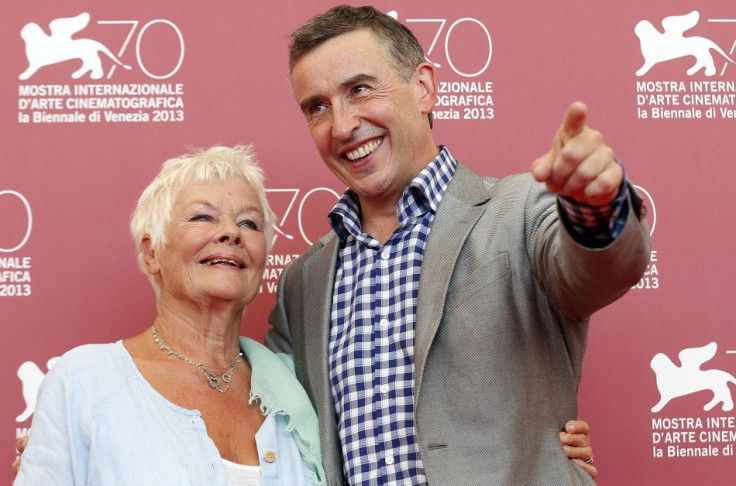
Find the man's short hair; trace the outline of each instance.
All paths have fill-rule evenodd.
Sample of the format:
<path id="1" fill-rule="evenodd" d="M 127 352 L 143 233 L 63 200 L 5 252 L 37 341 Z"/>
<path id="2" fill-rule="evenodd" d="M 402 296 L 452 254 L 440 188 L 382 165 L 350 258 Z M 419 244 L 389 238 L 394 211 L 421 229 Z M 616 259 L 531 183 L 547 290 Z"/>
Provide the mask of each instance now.
<path id="1" fill-rule="evenodd" d="M 400 22 L 370 6 L 355 7 L 346 5 L 342 5 L 330 9 L 326 12 L 313 17 L 293 32 L 289 46 L 289 72 L 292 73 L 295 65 L 302 57 L 323 43 L 340 35 L 361 29 L 369 29 L 374 33 L 380 42 L 386 46 L 398 75 L 406 82 L 410 79 L 416 67 L 426 60 L 422 47 L 412 32 Z"/>

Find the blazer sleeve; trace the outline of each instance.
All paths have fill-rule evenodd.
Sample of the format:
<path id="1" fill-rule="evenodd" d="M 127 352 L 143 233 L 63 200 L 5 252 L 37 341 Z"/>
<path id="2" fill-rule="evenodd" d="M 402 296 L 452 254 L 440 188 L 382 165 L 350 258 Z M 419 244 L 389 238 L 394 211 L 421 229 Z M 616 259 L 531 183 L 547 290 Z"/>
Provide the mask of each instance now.
<path id="1" fill-rule="evenodd" d="M 577 242 L 562 223 L 558 207 L 553 213 L 531 209 L 534 213 L 541 214 L 539 225 L 534 237 L 534 254 L 538 277 L 547 294 L 555 300 L 566 315 L 576 321 L 586 319 L 595 312 L 623 296 L 641 277 L 649 262 L 651 251 L 648 226 L 640 199 L 630 187 L 626 203 L 628 207 L 624 229 L 614 241 L 600 248 L 588 248 Z M 530 207 L 536 207 L 534 202 Z"/>

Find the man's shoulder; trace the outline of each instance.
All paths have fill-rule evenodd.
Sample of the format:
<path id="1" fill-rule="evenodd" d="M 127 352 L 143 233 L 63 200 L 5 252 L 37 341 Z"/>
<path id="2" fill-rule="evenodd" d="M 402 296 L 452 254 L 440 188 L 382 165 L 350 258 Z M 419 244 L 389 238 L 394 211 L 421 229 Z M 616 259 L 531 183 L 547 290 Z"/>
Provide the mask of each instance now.
<path id="1" fill-rule="evenodd" d="M 304 265 L 309 260 L 324 249 L 327 246 L 331 245 L 333 241 L 338 237 L 332 230 L 323 236 L 287 265 L 287 268 L 300 267 Z"/>
<path id="2" fill-rule="evenodd" d="M 472 197 L 471 194 L 477 193 L 480 198 L 484 191 L 490 195 L 502 193 L 509 193 L 521 195 L 529 191 L 544 189 L 544 185 L 536 182 L 530 172 L 512 174 L 498 177 L 483 175 L 458 161 L 458 166 L 454 177 L 448 189 L 448 194 L 461 195 L 464 197 Z"/>

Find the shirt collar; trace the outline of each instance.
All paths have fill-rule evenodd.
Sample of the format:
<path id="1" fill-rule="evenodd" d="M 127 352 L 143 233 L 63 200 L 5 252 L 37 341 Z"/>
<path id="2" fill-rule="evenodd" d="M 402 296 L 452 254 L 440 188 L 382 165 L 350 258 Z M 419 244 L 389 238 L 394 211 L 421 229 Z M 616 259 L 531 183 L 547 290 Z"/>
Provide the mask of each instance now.
<path id="1" fill-rule="evenodd" d="M 438 207 L 450 181 L 454 175 L 457 167 L 457 163 L 446 146 L 440 146 L 440 152 L 409 184 L 404 191 L 397 207 L 397 213 L 400 225 L 429 211 L 435 213 Z M 358 198 L 352 190 L 347 189 L 328 215 L 328 221 L 333 230 L 342 241 L 347 240 L 351 235 L 356 238 L 362 233 L 360 219 L 360 206 Z"/>

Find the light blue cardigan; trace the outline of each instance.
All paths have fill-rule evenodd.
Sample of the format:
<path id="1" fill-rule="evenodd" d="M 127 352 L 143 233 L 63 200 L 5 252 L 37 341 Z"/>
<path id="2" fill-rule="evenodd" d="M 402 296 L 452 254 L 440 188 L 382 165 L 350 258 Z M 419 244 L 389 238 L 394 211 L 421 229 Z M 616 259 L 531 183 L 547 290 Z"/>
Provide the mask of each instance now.
<path id="1" fill-rule="evenodd" d="M 109 344 L 82 345 L 68 352 L 56 362 L 42 383 L 33 419 L 31 435 L 16 482 L 18 486 L 48 484 L 143 485 L 148 486 L 226 484 L 225 472 L 219 452 L 212 440 L 203 440 L 208 434 L 200 412 L 183 408 L 165 399 L 143 378 L 122 342 Z M 261 427 L 256 437 L 258 445 L 277 451 L 280 461 L 261 465 L 265 484 L 294 484 L 296 474 L 311 473 L 304 478 L 307 484 L 325 484 L 325 474 L 321 465 L 317 418 L 306 393 L 297 381 L 289 355 L 277 355 L 253 340 L 241 338 L 240 345 L 252 369 L 250 402 L 257 400 L 269 424 L 282 424 Z"/>

